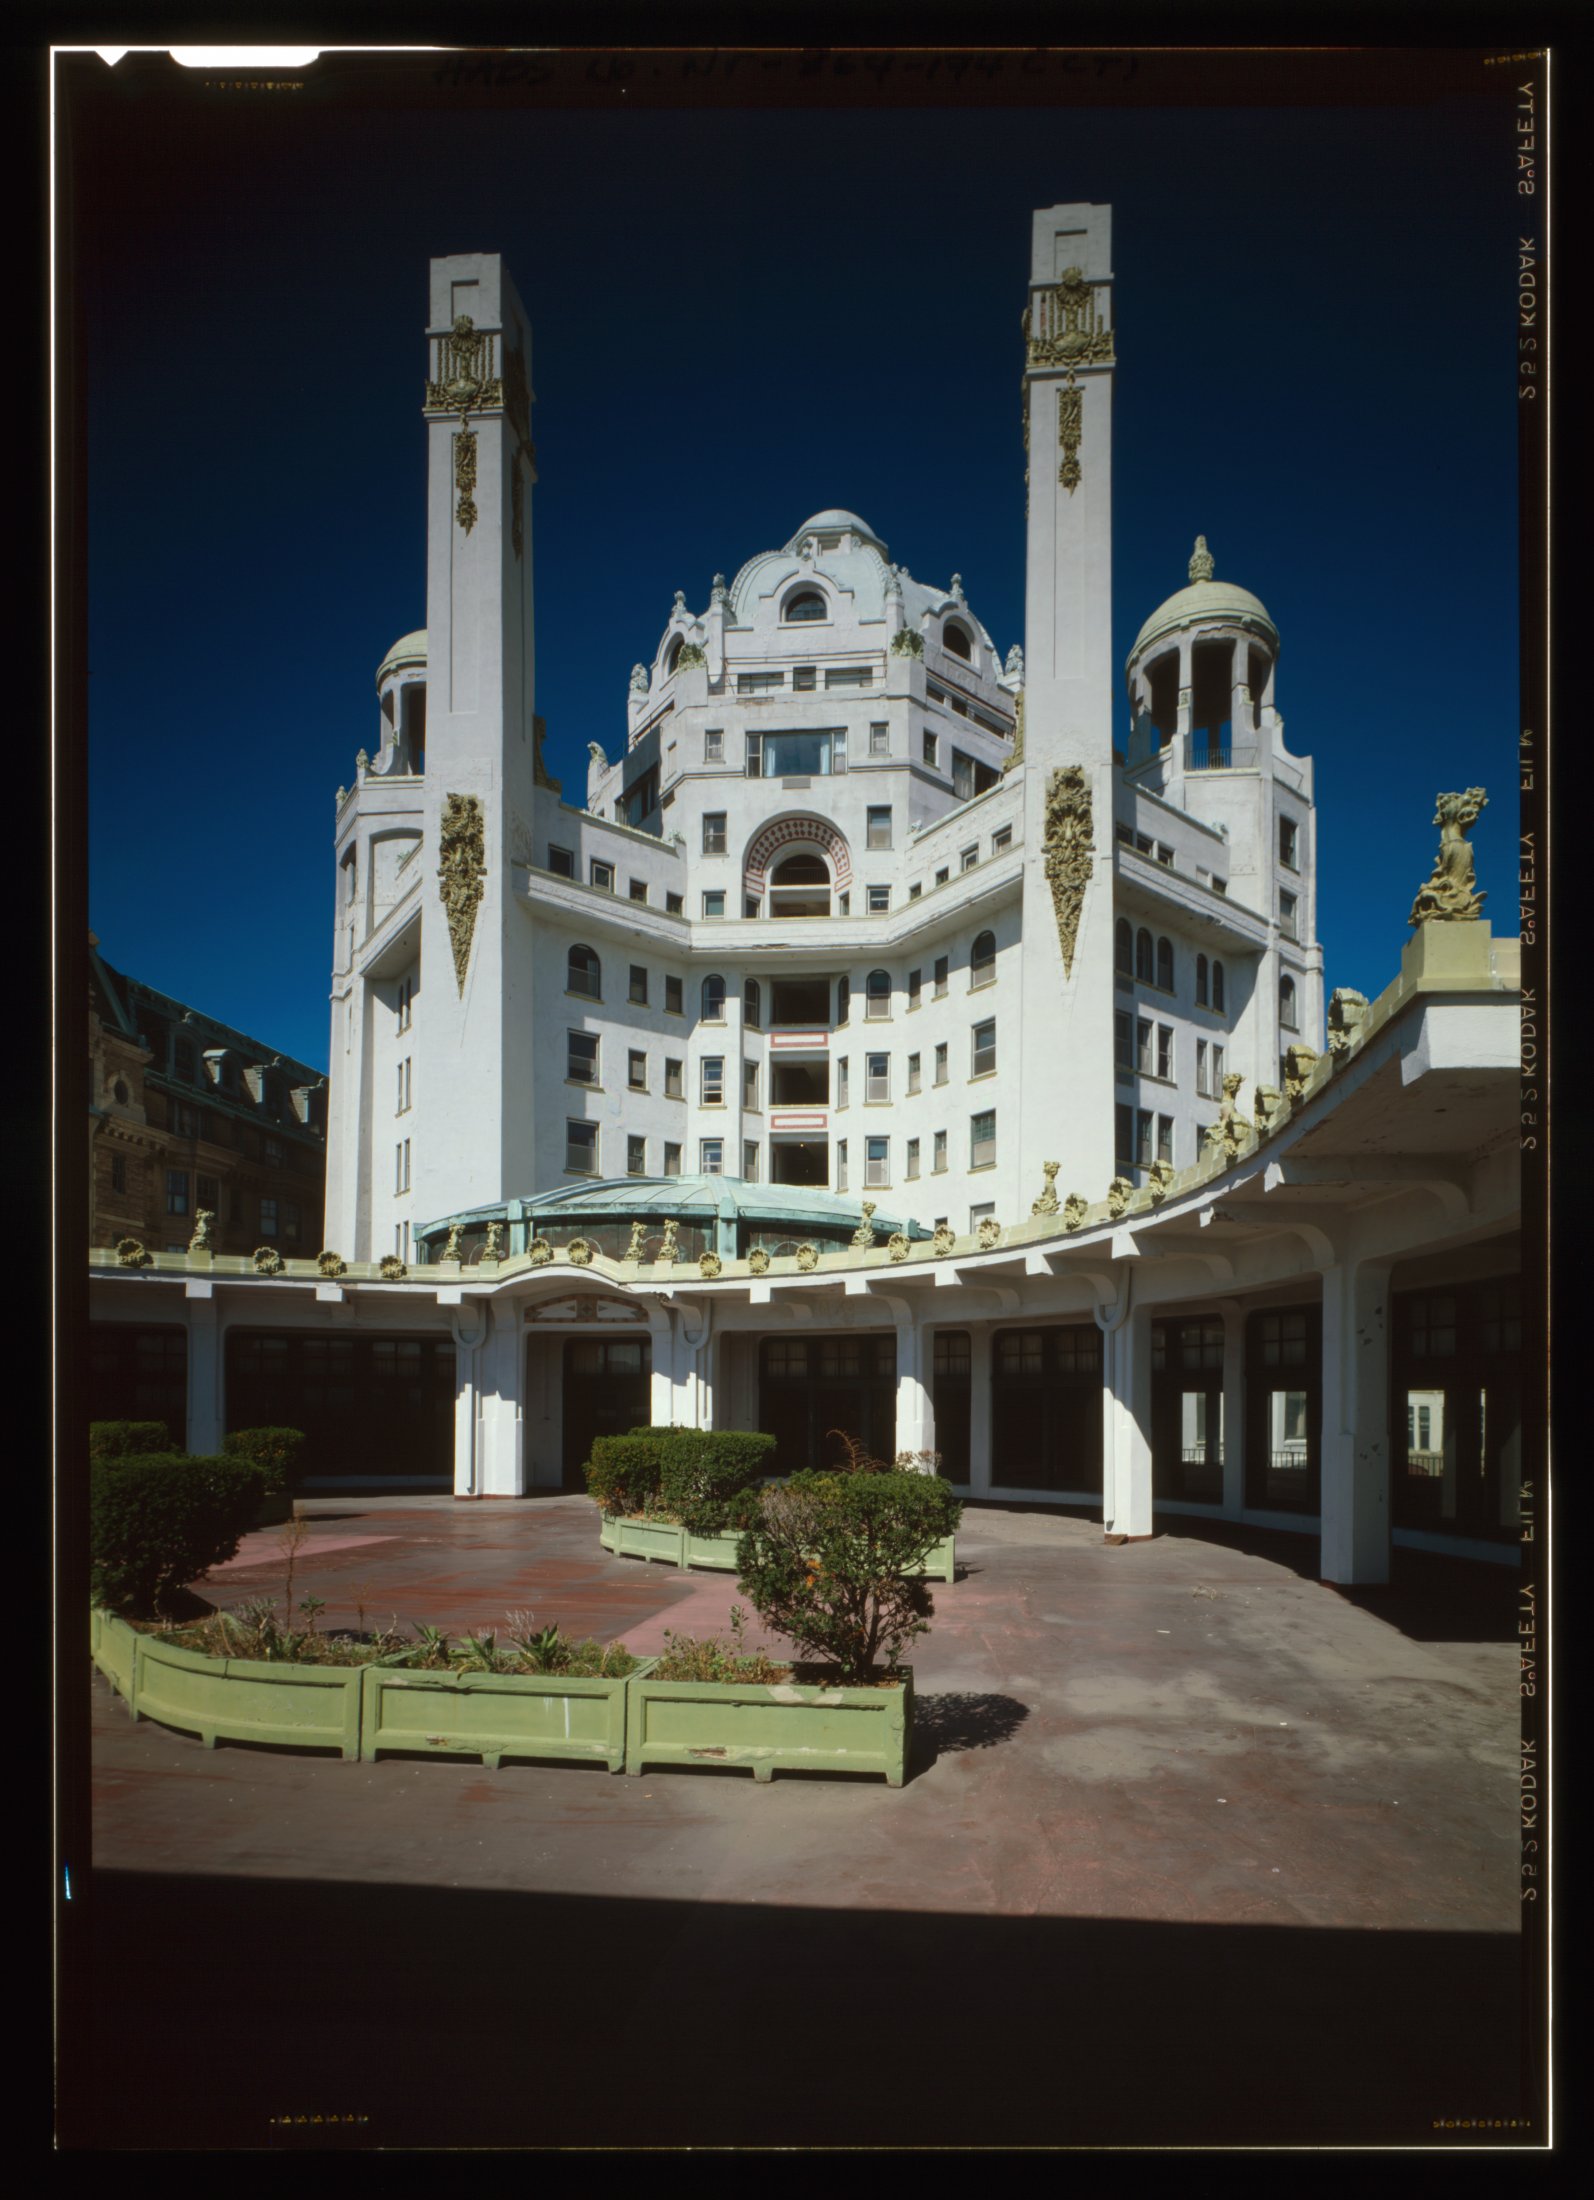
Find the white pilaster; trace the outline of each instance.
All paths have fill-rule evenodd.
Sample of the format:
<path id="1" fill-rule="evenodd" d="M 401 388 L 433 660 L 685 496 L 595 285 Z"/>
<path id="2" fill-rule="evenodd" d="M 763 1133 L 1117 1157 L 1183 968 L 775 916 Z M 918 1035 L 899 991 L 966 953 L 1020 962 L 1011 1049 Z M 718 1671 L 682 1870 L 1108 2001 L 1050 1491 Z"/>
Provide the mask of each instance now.
<path id="1" fill-rule="evenodd" d="M 1145 1537 L 1153 1532 L 1151 1424 L 1151 1312 L 1147 1309 L 1132 1309 L 1103 1334 L 1103 1492 L 1105 1532 L 1126 1537 Z"/>
<path id="2" fill-rule="evenodd" d="M 935 1446 L 935 1416 L 930 1376 L 931 1340 L 913 1306 L 904 1306 L 894 1313 L 897 1358 L 896 1417 L 895 1450 L 899 1453 L 934 1450 Z"/>
<path id="3" fill-rule="evenodd" d="M 1246 1394 L 1244 1357 L 1245 1313 L 1241 1306 L 1230 1304 L 1222 1308 L 1224 1335 L 1223 1389 L 1223 1446 L 1222 1501 L 1225 1510 L 1237 1516 L 1244 1508 L 1245 1471 Z"/>
<path id="4" fill-rule="evenodd" d="M 1390 1566 L 1388 1261 L 1345 1260 L 1326 1269 L 1323 1277 L 1321 1479 L 1321 1576 L 1326 1582 L 1386 1583 Z"/>
<path id="5" fill-rule="evenodd" d="M 992 1331 L 989 1323 L 972 1323 L 970 1327 L 971 1355 L 970 1408 L 970 1493 L 977 1497 L 988 1497 L 992 1484 L 992 1426 L 993 1410 L 992 1387 Z"/>
<path id="6" fill-rule="evenodd" d="M 187 1355 L 186 1450 L 194 1456 L 212 1456 L 221 1453 L 224 1433 L 221 1334 L 216 1300 L 205 1285 L 207 1296 L 197 1297 L 191 1280 L 185 1306 L 188 1330 Z"/>

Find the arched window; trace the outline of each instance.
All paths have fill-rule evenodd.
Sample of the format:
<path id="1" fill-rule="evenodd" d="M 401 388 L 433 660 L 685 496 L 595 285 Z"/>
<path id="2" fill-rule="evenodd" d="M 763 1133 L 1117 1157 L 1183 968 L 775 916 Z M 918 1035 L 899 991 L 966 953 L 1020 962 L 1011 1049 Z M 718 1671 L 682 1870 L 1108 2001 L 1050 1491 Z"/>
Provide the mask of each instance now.
<path id="1" fill-rule="evenodd" d="M 1159 937 L 1156 949 L 1157 984 L 1161 989 L 1171 992 L 1174 988 L 1174 957 L 1172 943 L 1167 937 Z"/>
<path id="2" fill-rule="evenodd" d="M 596 1000 L 601 998 L 601 966 L 598 956 L 589 948 L 583 945 L 575 945 L 569 950 L 567 966 L 567 991 Z"/>
<path id="3" fill-rule="evenodd" d="M 1134 940 L 1133 929 L 1127 919 L 1119 919 L 1115 928 L 1115 968 L 1121 973 L 1132 976 L 1134 972 Z"/>
<path id="4" fill-rule="evenodd" d="M 1195 998 L 1197 1005 L 1207 1006 L 1209 997 L 1208 976 L 1208 961 L 1206 955 L 1198 955 L 1196 959 L 1195 986 Z"/>
<path id="5" fill-rule="evenodd" d="M 831 914 L 831 880 L 829 868 L 824 858 L 815 852 L 799 851 L 788 856 L 770 872 L 770 914 L 772 918 L 822 917 Z"/>
<path id="6" fill-rule="evenodd" d="M 1283 1028 L 1292 1031 L 1298 1029 L 1296 987 L 1293 978 L 1286 976 L 1281 979 L 1279 989 L 1279 1020 Z"/>
<path id="7" fill-rule="evenodd" d="M 671 645 L 667 654 L 665 667 L 666 675 L 673 674 L 677 668 L 679 659 L 684 645 L 685 636 L 677 636 Z"/>
<path id="8" fill-rule="evenodd" d="M 986 929 L 975 938 L 971 952 L 971 989 L 994 983 L 996 975 L 996 941 L 994 932 Z"/>
<path id="9" fill-rule="evenodd" d="M 761 989 L 758 981 L 754 979 L 747 979 L 744 984 L 744 1022 L 748 1028 L 757 1029 L 761 1027 Z"/>
<path id="10" fill-rule="evenodd" d="M 726 985 L 723 976 L 712 974 L 702 980 L 701 995 L 701 1019 L 706 1022 L 723 1022 L 726 991 Z"/>
<path id="11" fill-rule="evenodd" d="M 838 1026 L 844 1026 L 849 1022 L 850 1012 L 850 978 L 843 976 L 837 980 L 836 997 L 836 1022 Z"/>
<path id="12" fill-rule="evenodd" d="M 1154 981 L 1154 948 L 1152 936 L 1147 929 L 1141 927 L 1136 938 L 1136 952 L 1135 971 L 1138 979 L 1149 983 Z"/>
<path id="13" fill-rule="evenodd" d="M 889 972 L 879 969 L 869 972 L 866 984 L 866 1019 L 879 1020 L 889 1018 L 891 1010 L 892 987 Z"/>
<path id="14" fill-rule="evenodd" d="M 966 629 L 956 621 L 949 621 L 944 624 L 942 632 L 942 643 L 945 650 L 967 661 L 971 659 L 971 639 Z"/>
<path id="15" fill-rule="evenodd" d="M 821 622 L 828 619 L 829 607 L 823 594 L 813 588 L 799 591 L 787 599 L 782 615 L 785 622 Z"/>
<path id="16" fill-rule="evenodd" d="M 1225 993 L 1224 966 L 1220 961 L 1214 959 L 1211 970 L 1212 986 L 1212 1007 L 1218 1011 L 1224 1011 L 1226 1006 Z"/>

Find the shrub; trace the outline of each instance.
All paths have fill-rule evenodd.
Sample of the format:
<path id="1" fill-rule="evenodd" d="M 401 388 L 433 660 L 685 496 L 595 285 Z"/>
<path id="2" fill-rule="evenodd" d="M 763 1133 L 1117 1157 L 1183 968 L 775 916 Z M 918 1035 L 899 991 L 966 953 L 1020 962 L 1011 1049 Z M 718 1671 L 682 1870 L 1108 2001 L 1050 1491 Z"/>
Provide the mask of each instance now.
<path id="1" fill-rule="evenodd" d="M 941 1479 L 888 1470 L 879 1473 L 806 1471 L 763 1493 L 759 1521 L 738 1542 L 739 1585 L 766 1624 L 821 1661 L 840 1667 L 842 1680 L 861 1684 L 873 1677 L 878 1658 L 894 1666 L 908 1642 L 927 1631 L 934 1607 L 928 1586 L 908 1570 L 922 1565 L 936 1543 L 955 1530 L 963 1506 Z"/>
<path id="2" fill-rule="evenodd" d="M 583 1468 L 590 1495 L 605 1515 L 622 1516 L 640 1513 L 658 1498 L 662 1468 L 661 1453 L 651 1430 L 604 1437 L 594 1440 L 592 1456 Z"/>
<path id="3" fill-rule="evenodd" d="M 90 1519 L 93 1594 L 97 1603 L 147 1616 L 166 1604 L 177 1589 L 235 1555 L 241 1536 L 251 1527 L 260 1498 L 259 1472 L 243 1459 L 169 1454 L 98 1459 L 91 1464 Z"/>
<path id="4" fill-rule="evenodd" d="M 89 1456 L 91 1460 L 123 1457 L 131 1455 L 167 1454 L 172 1450 L 167 1424 L 159 1421 L 110 1420 L 93 1422 L 89 1426 Z"/>
<path id="5" fill-rule="evenodd" d="M 775 1437 L 757 1432 L 664 1429 L 647 1432 L 658 1440 L 661 1462 L 660 1493 L 666 1506 L 693 1534 L 713 1534 L 732 1524 L 732 1509 L 738 1500 L 761 1484 L 775 1447 Z"/>
<path id="6" fill-rule="evenodd" d="M 261 1476 L 263 1495 L 274 1496 L 297 1487 L 301 1471 L 301 1456 L 306 1439 L 302 1431 L 285 1427 L 261 1427 L 234 1431 L 224 1438 L 224 1454 L 249 1461 Z"/>

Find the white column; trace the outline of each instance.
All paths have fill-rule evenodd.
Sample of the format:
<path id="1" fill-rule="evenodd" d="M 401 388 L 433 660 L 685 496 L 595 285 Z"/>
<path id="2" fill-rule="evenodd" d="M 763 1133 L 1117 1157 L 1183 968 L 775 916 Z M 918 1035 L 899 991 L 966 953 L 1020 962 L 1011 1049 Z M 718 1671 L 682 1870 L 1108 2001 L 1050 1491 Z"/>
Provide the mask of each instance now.
<path id="1" fill-rule="evenodd" d="M 454 1345 L 455 1387 L 453 1473 L 455 1498 L 471 1498 L 481 1494 L 478 1418 L 480 1410 L 479 1360 L 487 1329 L 487 1308 L 478 1303 L 452 1314 L 450 1327 Z"/>
<path id="2" fill-rule="evenodd" d="M 198 1285 L 192 1279 L 187 1286 L 187 1388 L 186 1392 L 187 1452 L 197 1456 L 212 1456 L 221 1453 L 224 1433 L 224 1416 L 222 1392 L 221 1335 L 217 1304 L 208 1280 Z"/>
<path id="3" fill-rule="evenodd" d="M 970 1416 L 970 1457 L 969 1484 L 971 1496 L 988 1497 L 992 1484 L 992 1422 L 993 1416 L 992 1367 L 993 1349 L 991 1324 L 972 1322 L 969 1326 L 971 1346 Z"/>
<path id="4" fill-rule="evenodd" d="M 1248 701 L 1248 643 L 1242 637 L 1234 641 L 1231 668 L 1231 737 L 1237 740 L 1242 734 L 1249 735 L 1254 734 L 1256 724 L 1254 710 Z"/>
<path id="5" fill-rule="evenodd" d="M 911 1307 L 895 1315 L 897 1361 L 895 1450 L 899 1453 L 933 1450 L 935 1445 L 934 1407 L 929 1372 L 932 1344 L 922 1322 Z"/>
<path id="6" fill-rule="evenodd" d="M 1103 1336 L 1103 1466 L 1104 1528 L 1108 1534 L 1141 1538 L 1152 1534 L 1151 1371 L 1151 1311 L 1135 1308 Z"/>
<path id="7" fill-rule="evenodd" d="M 1180 634 L 1178 645 L 1178 683 L 1176 693 L 1176 731 L 1187 739 L 1191 731 L 1193 704 L 1193 642 L 1189 632 Z"/>
<path id="8" fill-rule="evenodd" d="M 1388 1262 L 1344 1260 L 1327 1269 L 1323 1275 L 1321 1478 L 1321 1577 L 1326 1581 L 1346 1584 L 1387 1582 L 1390 1564 Z"/>
<path id="9" fill-rule="evenodd" d="M 674 1324 L 669 1310 L 655 1302 L 648 1306 L 647 1315 L 651 1344 L 649 1402 L 650 1425 L 658 1427 L 672 1426 L 677 1418 Z"/>
<path id="10" fill-rule="evenodd" d="M 522 1342 L 517 1308 L 511 1302 L 492 1307 L 486 1339 L 477 1351 L 478 1413 L 477 1495 L 507 1498 L 523 1494 L 522 1431 L 520 1417 Z"/>
<path id="11" fill-rule="evenodd" d="M 1224 1328 L 1222 1502 L 1226 1512 L 1237 1516 L 1244 1508 L 1245 1474 L 1246 1401 L 1244 1354 L 1245 1314 L 1242 1307 L 1230 1305 L 1221 1309 Z"/>

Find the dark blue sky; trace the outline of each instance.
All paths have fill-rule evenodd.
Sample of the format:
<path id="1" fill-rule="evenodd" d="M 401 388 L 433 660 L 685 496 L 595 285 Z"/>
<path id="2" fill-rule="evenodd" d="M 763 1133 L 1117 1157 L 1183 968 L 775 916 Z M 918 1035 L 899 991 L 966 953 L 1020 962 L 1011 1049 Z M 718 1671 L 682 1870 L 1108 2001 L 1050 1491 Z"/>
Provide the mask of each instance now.
<path id="1" fill-rule="evenodd" d="M 175 102 L 125 62 L 120 83 L 78 117 L 74 222 L 89 392 L 91 921 L 112 963 L 318 1066 L 326 1062 L 334 788 L 377 743 L 373 672 L 391 641 L 425 621 L 421 387 L 429 255 L 497 248 L 513 268 L 533 325 L 538 693 L 552 768 L 579 799 L 587 741 L 621 738 L 629 667 L 652 654 L 677 586 L 700 609 L 710 584 L 829 504 L 860 511 L 920 579 L 957 572 L 1002 651 L 1023 635 L 1023 496 L 1018 394 L 1031 208 L 1076 198 L 1113 204 L 1117 323 L 1114 569 L 1116 656 L 1184 574 L 1194 535 L 1269 607 L 1283 637 L 1277 688 L 1291 746 L 1316 758 L 1327 979 L 1376 993 L 1395 973 L 1412 896 L 1431 865 L 1435 792 L 1483 783 L 1492 801 L 1473 837 L 1496 926 L 1514 930 L 1517 682 L 1514 255 L 1519 216 L 1505 71 L 1480 76 L 1480 93 L 1415 105 L 640 112 L 347 106 L 308 92 L 237 104 L 183 85 Z"/>

